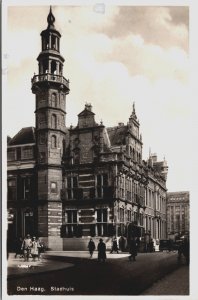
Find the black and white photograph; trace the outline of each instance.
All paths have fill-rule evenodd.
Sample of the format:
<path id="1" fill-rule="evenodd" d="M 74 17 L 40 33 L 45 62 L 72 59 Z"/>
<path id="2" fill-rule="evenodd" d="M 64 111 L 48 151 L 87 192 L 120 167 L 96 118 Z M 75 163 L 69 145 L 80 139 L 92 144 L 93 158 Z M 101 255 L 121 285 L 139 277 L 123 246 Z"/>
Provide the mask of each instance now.
<path id="1" fill-rule="evenodd" d="M 198 225 L 191 217 L 196 213 L 192 199 L 197 156 L 193 143 L 196 138 L 196 114 L 190 69 L 192 62 L 190 58 L 191 7 L 188 1 L 137 1 L 10 1 L 2 2 L 2 86 L 3 170 L 3 215 L 2 255 L 3 271 L 2 276 L 4 299 L 17 296 L 68 296 L 143 296 L 170 296 L 170 300 L 177 296 L 195 296 L 196 289 L 193 284 L 196 260 L 193 264 L 192 246 L 196 250 L 196 235 L 190 230 Z"/>

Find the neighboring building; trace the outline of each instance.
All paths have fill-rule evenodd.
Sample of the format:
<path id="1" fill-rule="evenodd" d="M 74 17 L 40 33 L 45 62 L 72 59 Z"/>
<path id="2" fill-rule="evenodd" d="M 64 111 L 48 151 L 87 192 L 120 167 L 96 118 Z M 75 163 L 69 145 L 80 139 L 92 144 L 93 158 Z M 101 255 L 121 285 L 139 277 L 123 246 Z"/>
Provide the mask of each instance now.
<path id="1" fill-rule="evenodd" d="M 169 238 L 173 239 L 178 238 L 184 235 L 189 235 L 189 192 L 187 191 L 183 191 L 179 192 L 171 192 L 167 193 L 167 230 L 168 238 Z"/>
<path id="2" fill-rule="evenodd" d="M 66 106 L 66 96 L 69 92 L 69 81 L 63 77 L 63 67 L 64 59 L 60 53 L 60 34 L 54 27 L 55 19 L 50 9 L 47 29 L 41 32 L 42 48 L 38 57 L 39 73 L 32 78 L 32 90 L 36 98 L 36 108 L 35 113 L 36 127 L 23 128 L 16 136 L 8 140 L 8 244 L 12 243 L 15 238 L 29 233 L 41 237 L 48 245 L 49 249 L 60 250 L 83 248 L 87 243 L 88 237 L 93 236 L 97 238 L 103 236 L 106 242 L 114 235 L 118 236 L 123 235 L 127 237 L 131 234 L 132 224 L 138 225 L 139 235 L 144 239 L 145 235 L 155 239 L 166 238 L 166 181 L 168 169 L 166 161 L 157 162 L 157 155 L 150 155 L 148 162 L 142 159 L 142 137 L 139 131 L 139 122 L 136 115 L 134 103 L 127 125 L 120 123 L 116 126 L 107 129 L 102 123 L 97 125 L 91 104 L 86 104 L 84 109 L 78 116 L 78 123 L 76 127 L 65 128 Z"/>

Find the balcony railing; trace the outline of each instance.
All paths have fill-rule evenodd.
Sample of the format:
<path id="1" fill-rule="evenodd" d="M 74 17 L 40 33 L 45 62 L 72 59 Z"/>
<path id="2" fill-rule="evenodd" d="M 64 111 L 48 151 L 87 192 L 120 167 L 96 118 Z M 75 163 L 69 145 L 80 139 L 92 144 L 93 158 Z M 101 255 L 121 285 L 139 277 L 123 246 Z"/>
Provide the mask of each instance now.
<path id="1" fill-rule="evenodd" d="M 60 75 L 58 75 L 46 73 L 47 74 L 36 75 L 35 74 L 33 78 L 32 79 L 32 85 L 33 87 L 34 83 L 41 82 L 49 81 L 54 82 L 61 83 L 67 87 L 69 90 L 69 80 L 68 80 L 62 76 Z"/>

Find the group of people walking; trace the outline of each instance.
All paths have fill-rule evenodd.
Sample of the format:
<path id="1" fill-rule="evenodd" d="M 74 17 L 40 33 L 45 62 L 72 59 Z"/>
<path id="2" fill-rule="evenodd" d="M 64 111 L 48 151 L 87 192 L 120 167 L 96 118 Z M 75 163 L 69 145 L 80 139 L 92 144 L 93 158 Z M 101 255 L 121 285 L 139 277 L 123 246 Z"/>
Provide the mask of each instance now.
<path id="1" fill-rule="evenodd" d="M 25 261 L 29 261 L 29 259 L 31 256 L 34 262 L 36 260 L 36 256 L 40 261 L 41 253 L 44 252 L 44 246 L 42 242 L 34 236 L 31 238 L 30 234 L 27 234 L 25 238 L 24 239 L 20 238 L 16 241 L 15 245 L 16 247 L 15 258 L 19 255 L 21 259 L 23 256 L 24 260 Z"/>
<path id="2" fill-rule="evenodd" d="M 98 255 L 98 259 L 99 263 L 101 261 L 105 262 L 106 258 L 106 244 L 104 243 L 102 238 L 100 238 L 97 247 Z M 130 252 L 129 260 L 131 261 L 133 258 L 133 261 L 136 261 L 137 252 L 138 248 L 138 244 L 135 238 L 133 238 L 129 243 L 129 254 Z M 90 257 L 91 259 L 96 248 L 95 244 L 92 238 L 90 238 L 90 240 L 88 244 L 88 248 L 90 255 Z M 119 253 L 119 249 L 118 245 L 117 240 L 116 238 L 113 238 L 112 243 L 112 245 L 110 253 L 117 252 L 115 253 Z"/>
<path id="3" fill-rule="evenodd" d="M 106 244 L 104 243 L 102 237 L 99 241 L 97 248 L 98 252 L 98 261 L 101 261 L 105 262 L 106 258 Z M 88 244 L 89 254 L 90 252 L 90 258 L 92 258 L 94 251 L 96 248 L 95 244 L 92 238 L 91 238 Z"/>

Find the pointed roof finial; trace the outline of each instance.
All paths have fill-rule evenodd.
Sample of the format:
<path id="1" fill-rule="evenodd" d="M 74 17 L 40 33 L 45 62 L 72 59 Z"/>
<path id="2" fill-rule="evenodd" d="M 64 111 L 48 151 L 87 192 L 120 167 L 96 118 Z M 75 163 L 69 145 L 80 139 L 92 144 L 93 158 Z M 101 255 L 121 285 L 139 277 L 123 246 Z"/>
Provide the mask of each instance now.
<path id="1" fill-rule="evenodd" d="M 48 28 L 54 28 L 55 17 L 54 16 L 52 12 L 52 8 L 50 5 L 50 9 L 47 19 L 48 24 Z"/>
<path id="2" fill-rule="evenodd" d="M 135 110 L 135 102 L 133 102 L 132 111 L 131 118 L 136 119 L 137 119 L 136 113 Z"/>
<path id="3" fill-rule="evenodd" d="M 135 102 L 133 102 L 133 112 L 135 115 Z"/>

